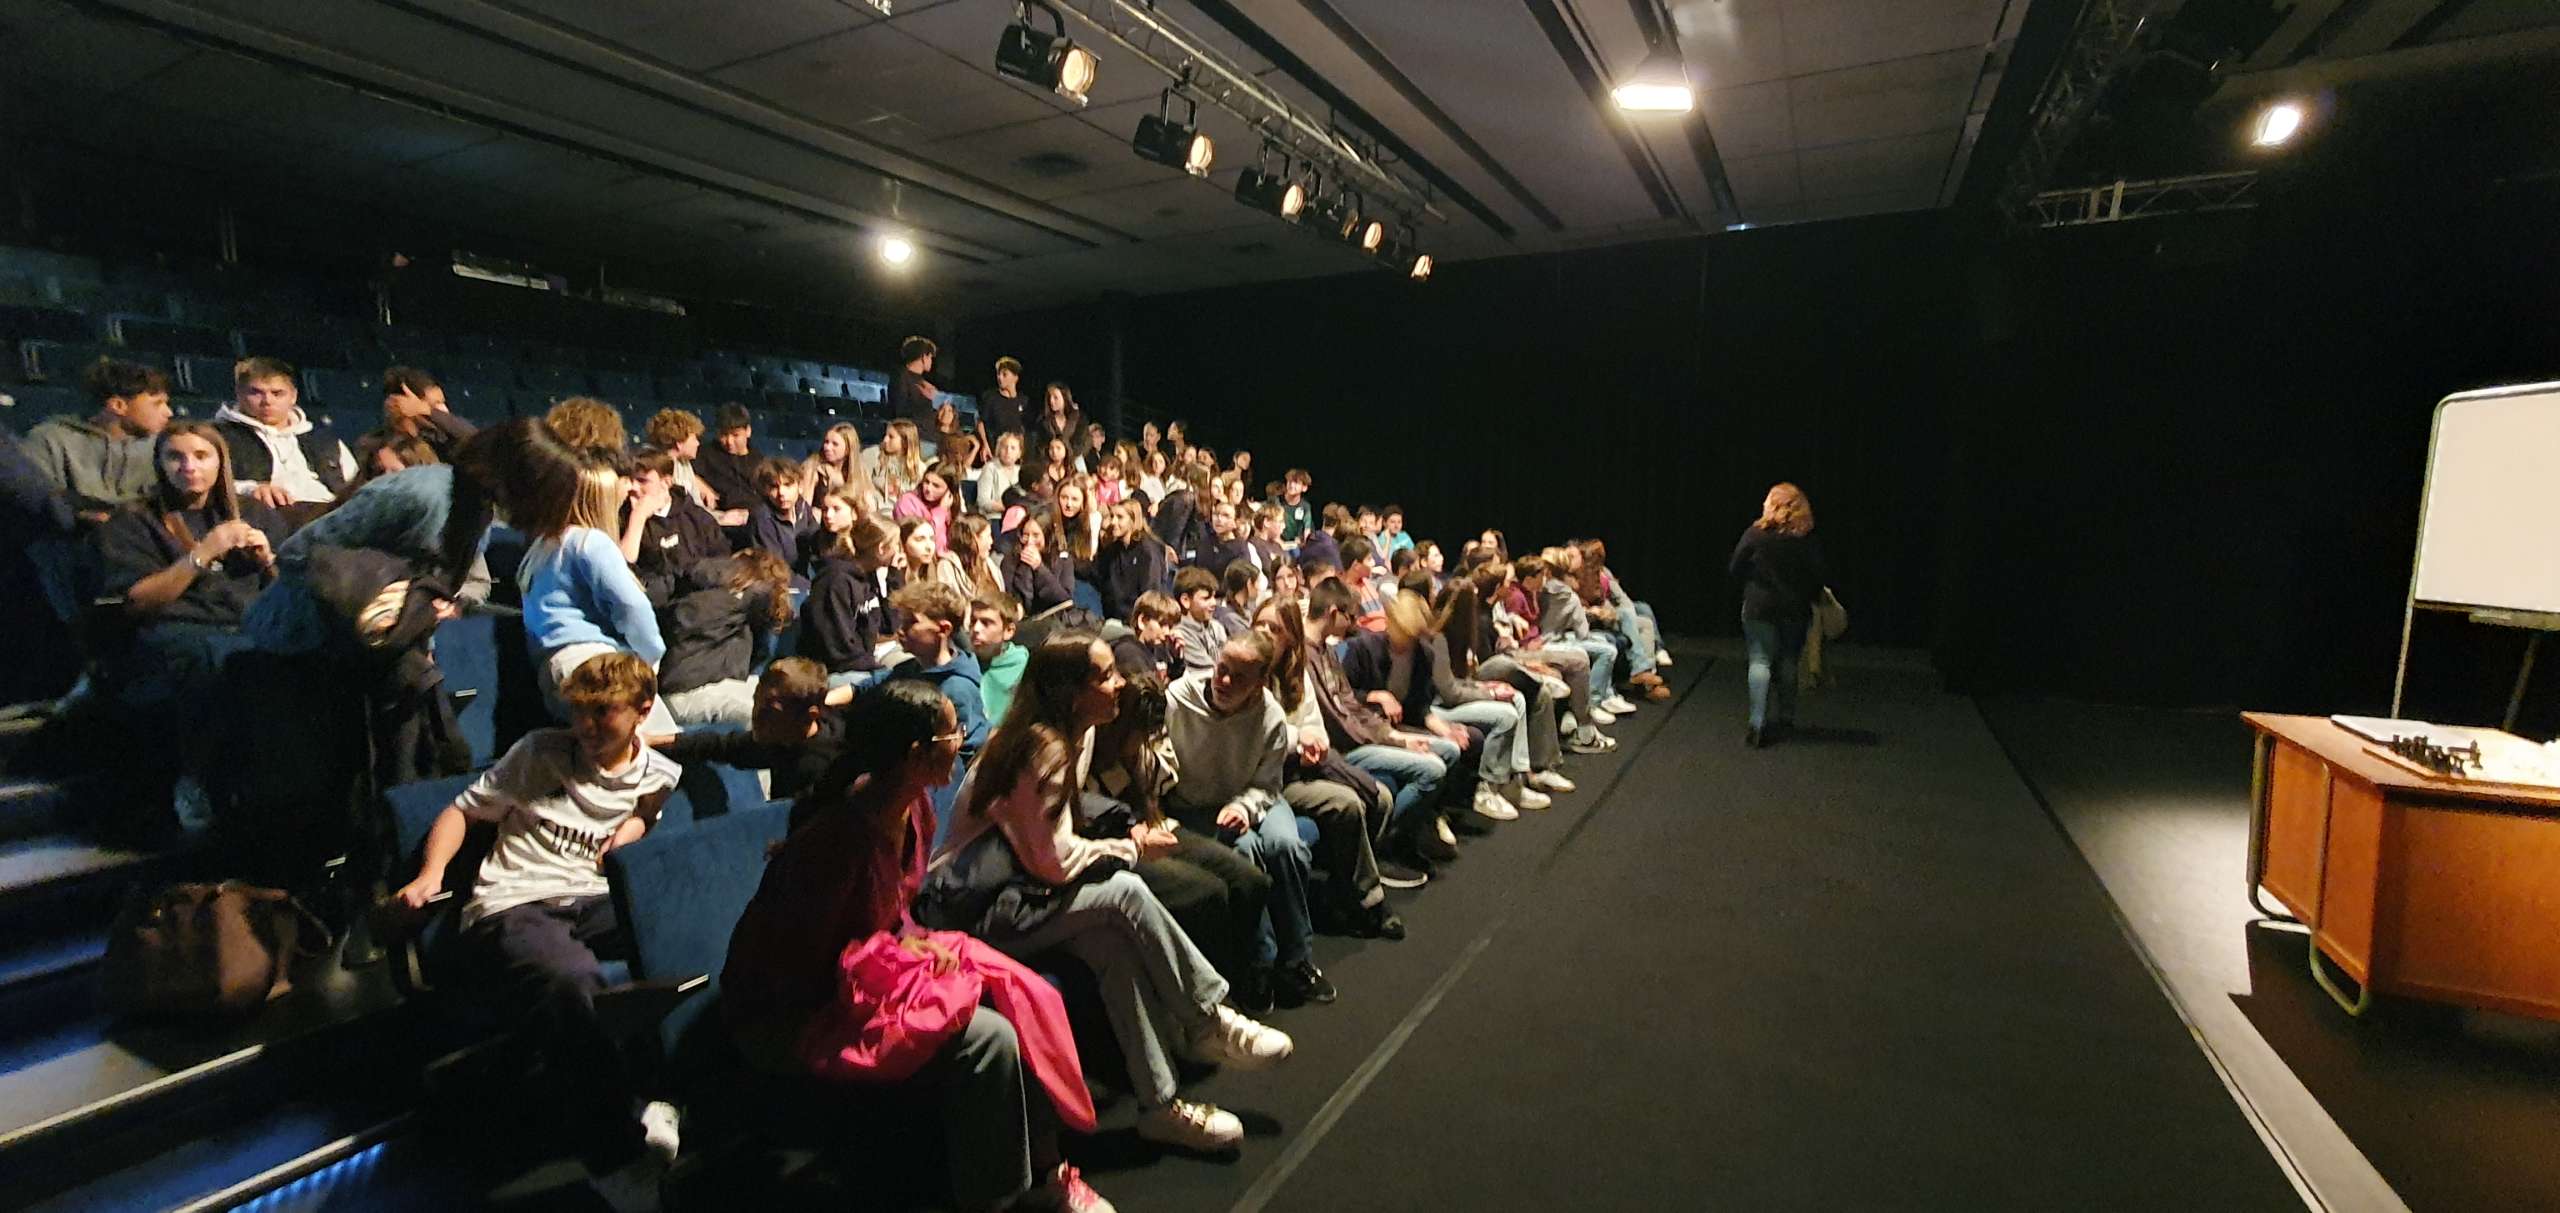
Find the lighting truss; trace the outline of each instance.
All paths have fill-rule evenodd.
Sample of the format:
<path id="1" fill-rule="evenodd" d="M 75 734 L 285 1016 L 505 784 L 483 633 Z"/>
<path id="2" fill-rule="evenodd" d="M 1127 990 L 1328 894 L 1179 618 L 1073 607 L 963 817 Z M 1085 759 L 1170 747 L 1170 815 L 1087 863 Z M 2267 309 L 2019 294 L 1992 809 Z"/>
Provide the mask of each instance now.
<path id="1" fill-rule="evenodd" d="M 1172 81 L 1186 82 L 1190 93 L 1239 119 L 1266 141 L 1286 150 L 1299 163 L 1322 167 L 1330 180 L 1357 179 L 1363 187 L 1398 200 L 1400 209 L 1443 219 L 1447 216 L 1434 207 L 1430 189 L 1407 178 L 1372 147 L 1335 127 L 1329 120 L 1303 111 L 1195 34 L 1143 0 L 1050 0 L 1051 6 L 1073 16 Z"/>
<path id="2" fill-rule="evenodd" d="M 2080 226 L 2160 216 L 2252 209 L 2257 205 L 2258 174 L 2252 170 L 2137 181 L 2122 180 L 2094 186 L 2046 191 L 2033 196 L 2028 203 L 2028 221 L 2040 228 Z"/>
<path id="3" fill-rule="evenodd" d="M 2036 220 L 2034 205 L 2054 169 L 2074 143 L 2111 84 L 2142 57 L 2135 43 L 2148 20 L 2176 7 L 2172 0 L 2087 0 L 2068 47 L 2031 111 L 2028 127 L 2010 163 L 1995 204 L 2009 223 L 2022 227 Z"/>

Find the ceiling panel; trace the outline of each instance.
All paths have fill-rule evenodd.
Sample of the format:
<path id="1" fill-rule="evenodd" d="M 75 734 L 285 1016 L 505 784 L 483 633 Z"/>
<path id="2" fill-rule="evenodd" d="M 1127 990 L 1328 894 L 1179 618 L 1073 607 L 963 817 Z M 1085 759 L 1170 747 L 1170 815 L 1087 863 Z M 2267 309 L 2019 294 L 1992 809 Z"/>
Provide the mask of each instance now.
<path id="1" fill-rule="evenodd" d="M 1958 132 L 1954 129 L 1804 150 L 1799 153 L 1799 171 L 1804 193 L 1810 199 L 1837 199 L 1892 191 L 1925 190 L 1934 195 L 1940 185 L 1954 149 Z"/>
<path id="2" fill-rule="evenodd" d="M 1571 227 L 1598 226 L 1652 217 L 1655 211 L 1609 128 L 1523 5 L 1478 4 L 1460 0 L 1337 0 L 1337 8 Z"/>
<path id="3" fill-rule="evenodd" d="M 1772 207 L 1793 204 L 1802 198 L 1796 153 L 1787 151 L 1766 155 L 1726 158 L 1725 169 L 1746 217 L 1755 222 L 1766 221 L 1764 211 Z"/>
<path id="4" fill-rule="evenodd" d="M 1700 104 L 1720 154 L 1729 158 L 1756 156 L 1793 148 L 1797 143 L 1790 107 L 1790 83 L 1784 80 L 1704 91 Z"/>
<path id="5" fill-rule="evenodd" d="M 1817 146 L 1912 133 L 1962 124 L 1982 62 L 1982 53 L 1969 49 L 1895 60 L 1796 78 L 1789 85 L 1794 136 L 1801 146 Z"/>
<path id="6" fill-rule="evenodd" d="M 1786 11 L 1784 25 L 1789 73 L 1801 75 L 1963 48 L 1984 49 L 1992 40 L 2007 0 L 1792 0 Z"/>
<path id="7" fill-rule="evenodd" d="M 198 52 L 182 42 L 138 27 L 113 23 L 51 19 L 54 14 L 12 13 L 0 16 L 0 65 L 5 65 L 12 80 L 41 80 L 100 94 L 109 94 L 145 83 L 164 70 Z"/>
<path id="8" fill-rule="evenodd" d="M 1007 126 L 945 140 L 932 144 L 936 157 L 1027 197 L 1046 200 L 1077 193 L 1160 180 L 1170 170 L 1138 159 L 1124 143 L 1069 115 L 1058 115 L 1036 122 Z"/>
<path id="9" fill-rule="evenodd" d="M 1786 23 L 1789 0 L 1679 0 L 1671 5 L 1673 24 L 1693 85 L 1707 89 L 1721 89 L 1782 79 L 1787 76 Z"/>
<path id="10" fill-rule="evenodd" d="M 683 68 L 708 69 L 744 60 L 842 29 L 878 20 L 864 5 L 832 0 L 755 0 L 751 3 L 716 3 L 709 0 L 517 0 L 524 8 Z"/>
<path id="11" fill-rule="evenodd" d="M 1110 225 L 1139 239 L 1150 240 L 1223 228 L 1257 220 L 1256 214 L 1237 203 L 1231 193 L 1239 169 L 1213 173 L 1207 182 L 1179 174 L 1164 180 L 1070 195 L 1054 200 L 1059 207 Z M 1278 220 L 1263 216 L 1259 219 L 1278 229 Z"/>

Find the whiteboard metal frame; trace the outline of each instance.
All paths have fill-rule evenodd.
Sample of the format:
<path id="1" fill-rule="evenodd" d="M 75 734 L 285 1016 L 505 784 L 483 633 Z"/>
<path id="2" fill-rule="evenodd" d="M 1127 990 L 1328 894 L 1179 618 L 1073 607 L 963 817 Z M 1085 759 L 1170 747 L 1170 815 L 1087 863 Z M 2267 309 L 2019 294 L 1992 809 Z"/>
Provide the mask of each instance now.
<path id="1" fill-rule="evenodd" d="M 2396 718 L 2401 712 L 2415 613 L 2421 609 L 2460 613 L 2478 623 L 2547 632 L 2560 631 L 2560 613 L 2535 612 L 2485 604 L 2421 601 L 2418 597 L 2418 580 L 2438 444 L 2445 409 L 2453 404 L 2537 394 L 2560 394 L 2560 381 L 2511 385 L 2456 393 L 2439 400 L 2431 420 L 2429 449 L 2421 489 L 2421 506 L 2416 537 L 2419 546 L 2414 550 L 2389 714 Z M 2529 649 L 2515 694 L 2521 696 L 2523 679 L 2530 676 L 2534 652 L 2539 646 L 2539 636 Z M 2507 723 L 2511 729 L 2515 713 L 2511 705 Z"/>

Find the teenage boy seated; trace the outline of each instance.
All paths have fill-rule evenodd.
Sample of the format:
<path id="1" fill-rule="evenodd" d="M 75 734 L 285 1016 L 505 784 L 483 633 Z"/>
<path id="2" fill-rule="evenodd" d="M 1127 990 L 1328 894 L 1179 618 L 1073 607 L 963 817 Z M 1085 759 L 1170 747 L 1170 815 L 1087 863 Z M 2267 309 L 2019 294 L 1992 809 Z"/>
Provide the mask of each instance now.
<path id="1" fill-rule="evenodd" d="M 1265 504 L 1254 508 L 1242 523 L 1252 550 L 1253 564 L 1266 575 L 1279 560 L 1290 553 L 1282 537 L 1285 529 L 1285 515 L 1280 506 Z"/>
<path id="2" fill-rule="evenodd" d="M 873 519 L 863 519 L 818 563 L 803 610 L 798 655 L 823 663 L 836 685 L 868 685 L 883 671 L 878 652 L 894 631 L 887 598 L 899 582 L 890 566 L 896 555 L 893 533 Z"/>
<path id="3" fill-rule="evenodd" d="M 1315 514 L 1311 503 L 1306 496 L 1312 485 L 1311 475 L 1304 469 L 1291 468 L 1284 474 L 1277 503 L 1283 513 L 1284 521 L 1281 539 L 1295 556 L 1303 539 L 1315 527 Z"/>
<path id="4" fill-rule="evenodd" d="M 90 419 L 54 416 L 31 427 L 23 442 L 25 452 L 39 467 L 54 492 L 64 498 L 84 524 L 102 524 L 120 506 L 142 500 L 158 480 L 152 442 L 171 419 L 168 377 L 156 368 L 102 358 L 83 370 L 83 384 L 96 408 Z"/>
<path id="5" fill-rule="evenodd" d="M 1235 506 L 1223 500 L 1214 500 L 1206 508 L 1210 536 L 1197 551 L 1190 563 L 1215 575 L 1239 560 L 1249 561 L 1253 559 L 1252 548 L 1245 535 L 1240 531 Z"/>
<path id="6" fill-rule="evenodd" d="M 763 458 L 752 448 L 752 415 L 741 404 L 729 403 L 718 409 L 715 422 L 715 448 L 700 450 L 693 460 L 694 478 L 718 504 L 712 507 L 724 527 L 745 527 L 750 506 L 759 496 L 754 478 Z"/>
<path id="7" fill-rule="evenodd" d="M 637 732 L 655 700 L 655 679 L 647 663 L 629 652 L 600 653 L 577 667 L 559 687 L 572 723 L 529 732 L 434 820 L 417 877 L 393 894 L 409 911 L 423 910 L 445 887 L 448 867 L 474 821 L 494 824 L 497 834 L 462 909 L 460 944 L 489 993 L 515 1012 L 541 1052 L 575 1145 L 608 1202 L 625 1208 L 632 1194 L 652 1191 L 678 1146 L 674 1109 L 664 1104 L 640 1105 L 633 1069 L 595 1012 L 594 999 L 603 988 L 602 961 L 628 952 L 600 864 L 603 855 L 644 835 L 682 774 L 676 761 L 642 744 Z"/>
<path id="8" fill-rule="evenodd" d="M 294 367 L 278 358 L 248 357 L 234 364 L 235 400 L 218 411 L 214 420 L 229 447 L 236 492 L 282 512 L 296 523 L 307 521 L 348 487 L 358 470 L 353 454 L 327 426 L 316 424 L 299 405 Z"/>
<path id="9" fill-rule="evenodd" d="M 1343 542 L 1340 581 L 1354 596 L 1356 624 L 1364 629 L 1375 630 L 1383 628 L 1385 600 L 1393 587 L 1379 575 L 1380 571 L 1373 561 L 1374 550 L 1370 542 L 1364 538 L 1354 537 Z"/>
<path id="10" fill-rule="evenodd" d="M 891 605 L 904 620 L 899 637 L 908 659 L 890 671 L 891 679 L 919 679 L 936 684 L 953 705 L 958 727 L 964 733 L 961 752 L 963 764 L 978 751 L 991 725 L 982 700 L 982 668 L 974 654 L 959 639 L 970 625 L 970 603 L 955 589 L 941 582 L 917 581 L 906 584 L 891 597 Z"/>
<path id="11" fill-rule="evenodd" d="M 1028 661 L 1028 650 L 1013 640 L 1024 613 L 1019 600 L 1008 594 L 998 593 L 972 601 L 970 616 L 971 647 L 981 666 L 980 696 L 990 727 L 1004 718 Z"/>
<path id="12" fill-rule="evenodd" d="M 831 709 L 831 690 L 824 667 L 806 658 L 786 657 L 772 662 L 759 678 L 754 692 L 750 727 L 744 732 L 698 731 L 649 739 L 659 750 L 683 765 L 714 762 L 742 769 L 768 771 L 768 794 L 775 799 L 794 799 L 815 784 L 846 747 L 842 715 Z"/>
<path id="13" fill-rule="evenodd" d="M 749 508 L 748 544 L 771 553 L 794 570 L 804 568 L 816 553 L 812 546 L 821 533 L 817 513 L 802 497 L 802 466 L 784 458 L 765 459 L 756 472 L 757 498 Z M 794 589 L 807 589 L 807 580 L 795 572 Z"/>
<path id="14" fill-rule="evenodd" d="M 1228 639 L 1228 633 L 1215 617 L 1222 582 L 1209 569 L 1194 565 L 1181 570 L 1175 577 L 1175 595 L 1183 614 L 1176 628 L 1181 666 L 1187 670 L 1204 670 L 1216 665 L 1219 652 Z"/>
<path id="15" fill-rule="evenodd" d="M 1182 618 L 1182 610 L 1173 597 L 1160 592 L 1151 591 L 1140 596 L 1131 611 L 1131 631 L 1111 641 L 1116 663 L 1124 677 L 1139 672 L 1151 673 L 1162 682 L 1183 671 L 1177 627 Z"/>
<path id="16" fill-rule="evenodd" d="M 701 486 L 694 470 L 694 463 L 700 454 L 704 427 L 700 418 L 688 410 L 668 408 L 653 414 L 644 424 L 643 433 L 646 443 L 666 452 L 673 461 L 672 479 L 676 488 L 706 510 L 716 511 L 721 506 L 716 497 Z"/>
<path id="17" fill-rule="evenodd" d="M 670 452 L 654 446 L 641 446 L 631 453 L 631 500 L 626 504 L 621 539 L 624 554 L 653 604 L 664 609 L 670 601 L 680 575 L 702 561 L 729 555 L 732 549 L 716 518 L 682 491 L 673 477 L 677 463 Z"/>
<path id="18" fill-rule="evenodd" d="M 1294 742 L 1285 713 L 1265 691 L 1274 652 L 1270 638 L 1251 630 L 1221 644 L 1211 669 L 1190 671 L 1168 688 L 1164 727 L 1175 757 L 1176 783 L 1166 794 L 1166 810 L 1187 828 L 1235 848 L 1271 878 L 1264 923 L 1256 942 L 1255 971 L 1245 976 L 1246 997 L 1259 1005 L 1258 994 L 1268 990 L 1282 1006 L 1334 1001 L 1335 989 L 1312 960 L 1313 922 L 1307 900 L 1312 853 L 1298 835 L 1296 817 L 1281 795 L 1287 757 Z"/>

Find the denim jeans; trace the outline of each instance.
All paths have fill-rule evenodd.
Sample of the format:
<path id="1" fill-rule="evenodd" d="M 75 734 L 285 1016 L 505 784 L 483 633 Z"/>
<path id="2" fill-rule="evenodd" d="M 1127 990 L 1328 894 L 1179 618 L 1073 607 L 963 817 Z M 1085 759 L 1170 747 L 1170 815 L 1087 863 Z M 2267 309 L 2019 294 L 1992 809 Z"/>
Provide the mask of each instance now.
<path id="1" fill-rule="evenodd" d="M 1426 822 L 1429 813 L 1437 810 L 1457 747 L 1449 746 L 1450 758 L 1443 758 L 1438 750 L 1447 743 L 1436 740 L 1432 751 L 1419 753 L 1394 744 L 1363 746 L 1344 753 L 1347 762 L 1394 788 L 1394 803 L 1389 815 L 1388 830 L 1412 829 L 1415 822 Z"/>
<path id="2" fill-rule="evenodd" d="M 1742 625 L 1748 660 L 1747 677 L 1750 698 L 1749 724 L 1752 729 L 1764 729 L 1772 719 L 1781 724 L 1792 724 L 1795 715 L 1798 659 L 1805 639 L 1806 623 L 1800 622 L 1792 625 L 1745 618 Z"/>
<path id="3" fill-rule="evenodd" d="M 1587 655 L 1591 666 L 1589 682 L 1591 699 L 1596 703 L 1616 694 L 1614 678 L 1616 646 L 1596 633 L 1588 636 L 1558 638 L 1558 642 L 1578 649 Z"/>
<path id="4" fill-rule="evenodd" d="M 1448 719 L 1483 730 L 1485 734 L 1482 763 L 1484 777 L 1503 784 L 1527 774 L 1531 768 L 1526 737 L 1524 712 L 1519 701 L 1481 700 L 1437 708 L 1438 714 Z"/>
<path id="5" fill-rule="evenodd" d="M 1240 833 L 1218 830 L 1217 837 L 1250 860 L 1271 879 L 1271 888 L 1256 945 L 1255 963 L 1262 968 L 1306 962 L 1310 959 L 1314 928 L 1308 902 L 1309 873 L 1312 867 L 1312 850 L 1300 836 L 1296 814 L 1285 801 L 1275 802 L 1257 825 Z M 1214 820 L 1202 823 L 1205 828 L 1214 828 Z"/>

